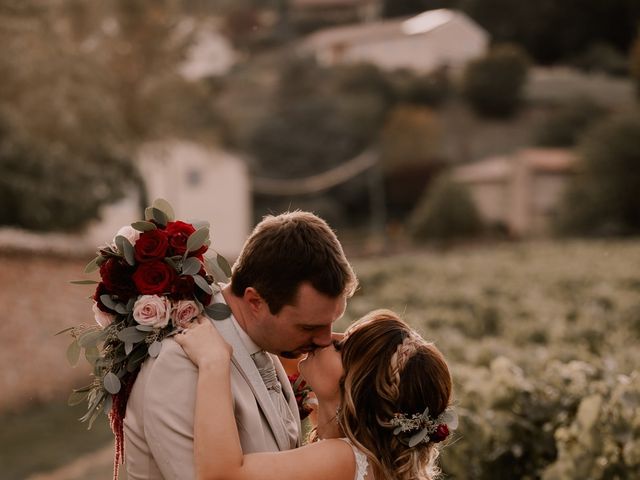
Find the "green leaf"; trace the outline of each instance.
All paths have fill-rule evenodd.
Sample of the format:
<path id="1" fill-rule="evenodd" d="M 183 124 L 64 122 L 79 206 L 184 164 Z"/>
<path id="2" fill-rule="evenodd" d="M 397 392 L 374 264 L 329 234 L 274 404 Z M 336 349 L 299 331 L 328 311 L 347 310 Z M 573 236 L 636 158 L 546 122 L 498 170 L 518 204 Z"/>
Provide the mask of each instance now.
<path id="1" fill-rule="evenodd" d="M 74 340 L 67 349 L 66 353 L 67 359 L 69 363 L 72 367 L 76 366 L 78 362 L 81 350 L 80 346 L 76 340 Z"/>
<path id="2" fill-rule="evenodd" d="M 213 294 L 213 292 L 210 286 L 207 282 L 202 276 L 198 275 L 194 275 L 193 277 L 195 282 L 198 287 L 206 293 L 209 294 Z"/>
<path id="3" fill-rule="evenodd" d="M 87 361 L 90 365 L 95 365 L 96 362 L 99 357 L 100 359 L 100 353 L 97 347 L 95 346 L 90 346 L 86 348 L 85 349 L 85 357 Z"/>
<path id="4" fill-rule="evenodd" d="M 217 263 L 220 268 L 228 278 L 232 276 L 232 270 L 228 262 L 225 257 L 224 257 L 220 254 L 218 254 L 216 259 Z"/>
<path id="5" fill-rule="evenodd" d="M 157 229 L 157 226 L 151 222 L 145 221 L 139 221 L 131 224 L 131 227 L 138 231 L 143 232 L 149 231 Z"/>
<path id="6" fill-rule="evenodd" d="M 69 283 L 77 285 L 84 285 L 96 284 L 100 283 L 94 280 L 77 280 L 75 281 L 70 281 Z"/>
<path id="7" fill-rule="evenodd" d="M 159 355 L 162 346 L 161 342 L 160 342 L 156 340 L 152 343 L 150 345 L 148 349 L 148 353 L 150 357 L 155 358 Z"/>
<path id="8" fill-rule="evenodd" d="M 125 315 L 130 312 L 129 311 L 126 305 L 122 303 L 119 303 L 115 304 L 115 311 L 120 314 Z"/>
<path id="9" fill-rule="evenodd" d="M 85 401 L 88 395 L 88 391 L 84 392 L 80 392 L 74 391 L 69 395 L 67 402 L 68 406 L 74 406 L 78 405 L 84 401 Z"/>
<path id="10" fill-rule="evenodd" d="M 210 224 L 208 221 L 200 220 L 193 220 L 195 221 L 191 221 L 192 226 L 197 230 L 203 228 L 210 228 Z"/>
<path id="11" fill-rule="evenodd" d="M 105 390 L 109 393 L 113 395 L 117 394 L 120 391 L 121 385 L 120 379 L 112 372 L 108 372 L 103 379 L 103 383 Z"/>
<path id="12" fill-rule="evenodd" d="M 153 201 L 152 206 L 153 207 L 163 212 L 167 218 L 168 221 L 172 221 L 175 219 L 175 215 L 174 211 L 172 207 L 168 201 L 162 198 L 159 198 Z"/>
<path id="13" fill-rule="evenodd" d="M 134 344 L 130 342 L 125 342 L 124 349 L 125 355 L 129 355 L 133 350 L 134 346 Z"/>
<path id="14" fill-rule="evenodd" d="M 124 257 L 128 264 L 132 266 L 135 265 L 135 254 L 133 246 L 127 238 L 121 235 L 115 236 L 115 242 L 117 247 L 120 252 Z"/>
<path id="15" fill-rule="evenodd" d="M 98 270 L 102 257 L 103 256 L 99 255 L 96 257 L 85 266 L 84 273 L 88 274 Z"/>
<path id="16" fill-rule="evenodd" d="M 208 316 L 214 320 L 223 320 L 227 318 L 232 314 L 231 310 L 227 304 L 221 303 L 216 303 L 205 307 L 205 312 Z"/>
<path id="17" fill-rule="evenodd" d="M 111 296 L 107 294 L 100 295 L 100 299 L 103 305 L 104 305 L 108 308 L 115 311 L 116 309 L 117 302 L 114 301 L 111 297 Z"/>
<path id="18" fill-rule="evenodd" d="M 113 397 L 114 396 L 110 395 L 105 398 L 105 399 L 104 403 L 102 407 L 104 414 L 108 415 L 110 412 L 112 408 L 113 404 Z"/>
<path id="19" fill-rule="evenodd" d="M 194 257 L 190 257 L 185 260 L 182 266 L 182 275 L 193 275 L 198 274 L 202 266 L 200 260 Z"/>
<path id="20" fill-rule="evenodd" d="M 89 347 L 96 346 L 97 344 L 103 337 L 105 335 L 103 330 L 91 330 L 82 334 L 78 339 L 78 344 L 82 347 L 86 348 Z"/>
<path id="21" fill-rule="evenodd" d="M 165 227 L 168 222 L 168 220 L 167 216 L 163 211 L 158 209 L 154 207 L 153 206 L 151 212 L 153 220 L 158 224 Z"/>
<path id="22" fill-rule="evenodd" d="M 176 272 L 180 273 L 180 270 L 179 265 L 173 258 L 165 257 L 164 260 L 167 264 L 171 266 Z M 180 257 L 180 261 L 182 258 L 183 257 Z"/>
<path id="23" fill-rule="evenodd" d="M 228 281 L 228 278 L 222 269 L 218 266 L 217 262 L 212 259 L 208 257 L 205 257 L 205 263 L 207 272 L 213 276 L 216 282 L 225 283 Z"/>
<path id="24" fill-rule="evenodd" d="M 130 356 L 127 361 L 126 369 L 129 373 L 135 371 L 146 358 L 148 356 L 148 352 L 146 344 L 139 344 L 135 349 Z"/>
<path id="25" fill-rule="evenodd" d="M 188 252 L 192 252 L 198 250 L 205 242 L 209 236 L 209 229 L 205 227 L 197 230 L 190 235 L 187 241 L 186 247 Z"/>
<path id="26" fill-rule="evenodd" d="M 145 339 L 147 335 L 147 332 L 142 332 L 134 326 L 128 327 L 119 331 L 117 336 L 122 342 L 129 343 L 137 343 Z"/>
<path id="27" fill-rule="evenodd" d="M 136 325 L 135 328 L 140 331 L 143 332 L 149 332 L 153 330 L 153 327 L 149 325 Z"/>

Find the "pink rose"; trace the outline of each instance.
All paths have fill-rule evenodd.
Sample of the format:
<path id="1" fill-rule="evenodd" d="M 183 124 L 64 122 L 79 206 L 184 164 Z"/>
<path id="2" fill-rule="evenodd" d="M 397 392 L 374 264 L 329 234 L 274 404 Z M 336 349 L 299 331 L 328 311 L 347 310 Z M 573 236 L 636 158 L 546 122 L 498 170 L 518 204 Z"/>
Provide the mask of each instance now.
<path id="1" fill-rule="evenodd" d="M 174 326 L 179 327 L 185 328 L 189 322 L 199 315 L 201 311 L 196 302 L 189 300 L 181 300 L 176 303 L 173 308 L 172 317 Z"/>
<path id="2" fill-rule="evenodd" d="M 133 316 L 138 324 L 151 326 L 155 328 L 162 328 L 167 325 L 171 314 L 171 304 L 168 298 L 155 295 L 143 295 L 138 298 L 134 305 Z"/>
<path id="3" fill-rule="evenodd" d="M 140 236 L 141 232 L 137 230 L 130 226 L 123 226 L 116 234 L 113 239 L 112 246 L 115 247 L 115 237 L 122 236 L 126 238 L 130 242 L 133 247 Z"/>
<path id="4" fill-rule="evenodd" d="M 96 301 L 94 301 L 92 308 L 97 324 L 103 329 L 110 325 L 113 321 L 115 316 L 111 314 L 105 312 L 100 309 Z"/>

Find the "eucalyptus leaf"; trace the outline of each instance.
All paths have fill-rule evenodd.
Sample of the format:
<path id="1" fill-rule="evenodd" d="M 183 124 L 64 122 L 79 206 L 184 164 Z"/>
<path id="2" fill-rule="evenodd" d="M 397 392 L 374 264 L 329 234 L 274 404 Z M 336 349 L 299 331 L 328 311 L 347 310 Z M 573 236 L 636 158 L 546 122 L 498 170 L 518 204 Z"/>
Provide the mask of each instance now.
<path id="1" fill-rule="evenodd" d="M 427 436 L 428 432 L 427 428 L 425 428 L 410 437 L 408 444 L 409 447 L 411 448 L 423 441 Z"/>
<path id="2" fill-rule="evenodd" d="M 112 299 L 110 295 L 106 294 L 102 294 L 100 297 L 100 301 L 101 301 L 103 305 L 110 309 L 115 311 L 116 309 L 117 302 Z"/>
<path id="3" fill-rule="evenodd" d="M 175 215 L 174 211 L 172 207 L 168 201 L 162 198 L 159 198 L 153 201 L 152 206 L 161 211 L 166 215 L 168 221 L 172 221 L 175 219 Z"/>
<path id="4" fill-rule="evenodd" d="M 225 283 L 228 281 L 228 277 L 225 273 L 219 266 L 217 262 L 210 258 L 205 257 L 205 262 L 207 270 L 214 278 L 218 282 Z"/>
<path id="5" fill-rule="evenodd" d="M 119 331 L 117 337 L 122 341 L 126 343 L 137 343 L 145 339 L 148 333 L 139 331 L 135 326 L 131 326 L 133 327 L 128 327 Z"/>
<path id="6" fill-rule="evenodd" d="M 200 260 L 194 257 L 190 257 L 185 260 L 182 266 L 182 275 L 193 275 L 198 274 L 202 266 Z"/>
<path id="7" fill-rule="evenodd" d="M 115 306 L 115 311 L 120 314 L 125 315 L 130 312 L 128 311 L 126 305 L 122 303 L 116 303 Z"/>
<path id="8" fill-rule="evenodd" d="M 186 247 L 188 252 L 192 252 L 198 250 L 204 243 L 207 239 L 209 235 L 209 229 L 205 227 L 197 230 L 190 235 L 187 241 Z"/>
<path id="9" fill-rule="evenodd" d="M 131 224 L 131 227 L 138 231 L 143 232 L 149 231 L 157 229 L 156 225 L 151 222 L 145 221 L 139 221 Z"/>
<path id="10" fill-rule="evenodd" d="M 67 402 L 68 406 L 74 406 L 78 405 L 84 401 L 85 401 L 88 395 L 88 392 L 81 392 L 73 391 L 68 398 Z"/>
<path id="11" fill-rule="evenodd" d="M 129 342 L 125 342 L 124 349 L 126 355 L 128 355 L 132 352 L 134 345 L 133 343 Z"/>
<path id="12" fill-rule="evenodd" d="M 84 273 L 91 273 L 99 269 L 100 264 L 98 263 L 102 257 L 103 256 L 99 255 L 96 257 L 85 266 Z"/>
<path id="13" fill-rule="evenodd" d="M 121 383 L 119 378 L 112 372 L 108 372 L 103 379 L 103 384 L 106 391 L 113 395 L 117 394 L 121 388 Z"/>
<path id="14" fill-rule="evenodd" d="M 77 285 L 84 285 L 96 284 L 100 283 L 94 280 L 77 280 L 75 281 L 70 281 L 69 283 Z"/>
<path id="15" fill-rule="evenodd" d="M 135 349 L 129 357 L 127 361 L 126 369 L 129 373 L 135 371 L 146 358 L 148 354 L 148 350 L 146 344 L 139 344 Z"/>
<path id="16" fill-rule="evenodd" d="M 165 227 L 169 220 L 165 212 L 154 207 L 152 207 L 151 212 L 153 220 L 158 224 Z"/>
<path id="17" fill-rule="evenodd" d="M 100 353 L 97 347 L 95 346 L 90 346 L 86 348 L 85 349 L 85 357 L 87 361 L 90 365 L 95 365 L 96 361 L 100 357 Z"/>
<path id="18" fill-rule="evenodd" d="M 190 222 L 193 227 L 197 230 L 201 228 L 210 228 L 210 224 L 208 221 L 200 220 L 195 220 Z"/>
<path id="19" fill-rule="evenodd" d="M 161 350 L 162 346 L 161 342 L 160 342 L 156 340 L 152 343 L 150 345 L 148 349 L 148 353 L 150 357 L 155 358 L 158 356 Z"/>
<path id="20" fill-rule="evenodd" d="M 180 273 L 180 268 L 178 263 L 172 258 L 165 257 L 164 260 L 167 264 L 171 266 L 176 272 Z M 180 256 L 178 261 L 182 259 Z"/>
<path id="21" fill-rule="evenodd" d="M 198 287 L 206 293 L 208 294 L 212 294 L 213 292 L 210 286 L 207 282 L 202 276 L 198 275 L 194 275 L 193 277 L 195 282 Z"/>
<path id="22" fill-rule="evenodd" d="M 123 255 L 127 263 L 132 266 L 135 265 L 135 253 L 134 248 L 130 241 L 125 237 L 121 235 L 117 235 L 115 239 L 116 245 L 121 254 Z"/>
<path id="23" fill-rule="evenodd" d="M 227 304 L 221 303 L 216 303 L 205 307 L 205 312 L 208 316 L 214 320 L 223 320 L 227 318 L 231 315 L 231 310 Z"/>
<path id="24" fill-rule="evenodd" d="M 91 330 L 82 334 L 78 339 L 78 344 L 82 347 L 86 348 L 89 347 L 96 346 L 98 342 L 102 339 L 104 335 L 104 331 L 100 330 Z"/>
<path id="25" fill-rule="evenodd" d="M 81 347 L 75 339 L 68 347 L 66 353 L 67 359 L 70 365 L 74 367 L 77 365 L 81 351 Z"/>
<path id="26" fill-rule="evenodd" d="M 231 277 L 232 273 L 231 267 L 225 257 L 224 257 L 220 254 L 218 254 L 216 259 L 218 265 L 228 278 Z"/>
<path id="27" fill-rule="evenodd" d="M 140 331 L 143 332 L 149 332 L 153 330 L 153 327 L 149 325 L 136 325 L 135 328 Z"/>

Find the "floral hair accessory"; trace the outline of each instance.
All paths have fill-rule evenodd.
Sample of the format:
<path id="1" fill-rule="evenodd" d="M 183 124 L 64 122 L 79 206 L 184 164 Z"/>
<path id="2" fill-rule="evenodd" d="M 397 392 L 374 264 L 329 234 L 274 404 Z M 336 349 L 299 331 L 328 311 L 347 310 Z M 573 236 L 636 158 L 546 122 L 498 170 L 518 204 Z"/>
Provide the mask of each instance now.
<path id="1" fill-rule="evenodd" d="M 438 443 L 446 439 L 451 432 L 457 428 L 458 424 L 458 418 L 452 408 L 448 407 L 444 412 L 434 419 L 429 416 L 429 409 L 428 406 L 422 414 L 414 414 L 410 417 L 406 414 L 396 413 L 389 423 L 394 427 L 393 433 L 404 443 L 410 447 L 414 447 L 420 443 Z"/>
<path id="2" fill-rule="evenodd" d="M 223 303 L 212 303 L 213 295 L 221 290 L 219 284 L 227 282 L 232 272 L 228 263 L 219 253 L 208 259 L 204 253 L 211 253 L 208 222 L 187 223 L 174 219 L 173 209 L 166 200 L 158 199 L 145 210 L 145 220 L 135 222 L 119 230 L 110 244 L 99 247 L 97 255 L 85 268 L 86 274 L 99 270 L 100 281 L 84 280 L 71 282 L 82 285 L 94 285 L 92 308 L 96 324 L 71 327 L 58 333 L 69 332 L 73 339 L 67 350 L 67 356 L 72 366 L 77 363 L 82 352 L 93 369 L 90 385 L 74 390 L 69 399 L 70 406 L 86 402 L 87 412 L 80 420 L 89 422 L 89 429 L 96 418 L 103 412 L 108 414 L 116 442 L 114 465 L 114 478 L 118 477 L 118 469 L 123 457 L 123 422 L 128 398 L 142 363 L 149 357 L 158 357 L 164 339 L 176 333 L 205 312 L 213 320 L 222 320 L 230 315 L 229 307 Z"/>

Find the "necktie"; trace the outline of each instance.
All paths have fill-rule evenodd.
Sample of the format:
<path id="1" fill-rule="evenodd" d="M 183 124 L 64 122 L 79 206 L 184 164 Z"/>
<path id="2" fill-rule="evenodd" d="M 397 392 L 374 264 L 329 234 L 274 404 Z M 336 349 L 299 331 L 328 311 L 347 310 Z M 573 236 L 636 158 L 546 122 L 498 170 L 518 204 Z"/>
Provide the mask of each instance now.
<path id="1" fill-rule="evenodd" d="M 268 353 L 264 351 L 260 351 L 252 355 L 253 360 L 256 365 L 266 387 L 269 392 L 271 400 L 282 421 L 290 443 L 290 448 L 296 448 L 299 434 L 297 423 L 289 405 L 282 392 L 282 387 L 278 379 L 274 364 L 272 359 Z"/>

